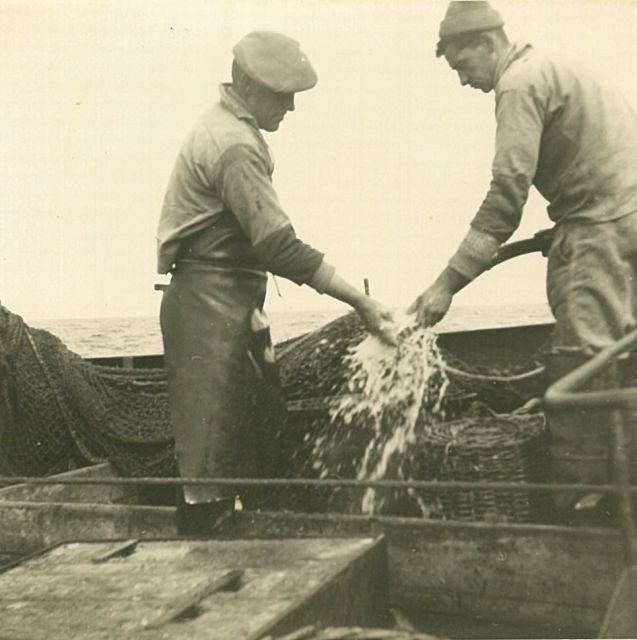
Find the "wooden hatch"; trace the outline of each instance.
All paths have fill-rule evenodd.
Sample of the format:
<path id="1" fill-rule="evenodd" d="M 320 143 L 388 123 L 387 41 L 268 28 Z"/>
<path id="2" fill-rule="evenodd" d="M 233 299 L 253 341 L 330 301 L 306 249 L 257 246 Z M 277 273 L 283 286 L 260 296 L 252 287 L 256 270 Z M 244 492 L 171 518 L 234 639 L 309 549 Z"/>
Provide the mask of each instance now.
<path id="1" fill-rule="evenodd" d="M 386 549 L 384 538 L 308 538 L 268 540 L 193 540 L 76 542 L 62 544 L 25 560 L 0 575 L 0 636 L 20 640 L 53 640 L 118 638 L 239 640 L 284 634 L 304 624 L 342 625 L 346 624 L 369 625 L 382 623 L 388 606 Z"/>

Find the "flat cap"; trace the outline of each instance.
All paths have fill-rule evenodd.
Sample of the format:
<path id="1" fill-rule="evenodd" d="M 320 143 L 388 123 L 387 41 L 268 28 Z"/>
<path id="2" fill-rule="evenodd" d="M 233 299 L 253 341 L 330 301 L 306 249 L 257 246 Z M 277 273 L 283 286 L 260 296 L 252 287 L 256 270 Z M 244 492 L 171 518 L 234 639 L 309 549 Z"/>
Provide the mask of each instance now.
<path id="1" fill-rule="evenodd" d="M 458 0 L 451 1 L 439 29 L 439 40 L 446 40 L 459 35 L 502 27 L 504 22 L 499 12 L 490 6 L 489 2 L 478 0 Z"/>
<path id="2" fill-rule="evenodd" d="M 234 57 L 237 63 L 249 77 L 276 92 L 283 93 L 294 93 L 311 89 L 317 82 L 318 78 L 307 57 L 300 49 L 300 45 L 296 40 L 279 33 L 267 31 L 257 31 L 244 36 L 233 48 Z"/>

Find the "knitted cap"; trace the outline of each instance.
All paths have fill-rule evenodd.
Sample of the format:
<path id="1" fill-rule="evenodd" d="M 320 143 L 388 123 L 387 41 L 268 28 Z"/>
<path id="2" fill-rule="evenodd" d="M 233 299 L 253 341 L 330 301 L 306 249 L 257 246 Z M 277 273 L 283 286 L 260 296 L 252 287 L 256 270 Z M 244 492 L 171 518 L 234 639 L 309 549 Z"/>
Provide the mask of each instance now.
<path id="1" fill-rule="evenodd" d="M 445 40 L 459 35 L 502 27 L 504 22 L 499 12 L 490 6 L 489 2 L 478 0 L 457 0 L 450 3 L 439 29 L 439 39 Z"/>
<path id="2" fill-rule="evenodd" d="M 308 90 L 315 86 L 318 78 L 308 59 L 300 49 L 299 42 L 280 33 L 265 31 L 257 31 L 247 35 L 238 42 L 233 49 L 234 57 L 237 63 L 249 77 L 276 92 L 283 93 L 293 93 Z"/>

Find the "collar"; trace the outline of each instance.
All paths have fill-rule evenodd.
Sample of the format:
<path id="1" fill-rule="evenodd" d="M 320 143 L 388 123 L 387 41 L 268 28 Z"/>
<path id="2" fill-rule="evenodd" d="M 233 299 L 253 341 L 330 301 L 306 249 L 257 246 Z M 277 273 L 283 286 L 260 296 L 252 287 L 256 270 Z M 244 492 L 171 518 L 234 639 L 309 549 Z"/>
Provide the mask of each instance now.
<path id="1" fill-rule="evenodd" d="M 220 103 L 233 113 L 239 119 L 245 120 L 256 129 L 259 129 L 257 121 L 248 109 L 247 105 L 245 103 L 235 90 L 231 83 L 223 83 L 219 85 Z"/>
<path id="2" fill-rule="evenodd" d="M 499 60 L 494 73 L 494 86 L 496 86 L 504 73 L 513 62 L 532 49 L 532 45 L 526 42 L 514 42 L 509 45 Z"/>

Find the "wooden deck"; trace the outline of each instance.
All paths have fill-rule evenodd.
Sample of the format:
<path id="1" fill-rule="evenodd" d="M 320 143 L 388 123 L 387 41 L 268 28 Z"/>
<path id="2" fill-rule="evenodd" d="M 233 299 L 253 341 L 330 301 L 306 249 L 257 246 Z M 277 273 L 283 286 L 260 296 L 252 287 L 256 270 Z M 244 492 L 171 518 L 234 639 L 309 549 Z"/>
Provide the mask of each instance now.
<path id="1" fill-rule="evenodd" d="M 132 541 L 119 550 L 110 542 L 87 542 L 65 543 L 24 561 L 0 575 L 0 635 L 15 640 L 52 640 L 126 638 L 186 640 L 211 639 L 222 640 L 259 639 L 269 634 L 282 635 L 319 619 L 326 625 L 381 625 L 388 606 L 386 550 L 383 538 L 318 538 L 289 540 L 200 540 Z"/>

